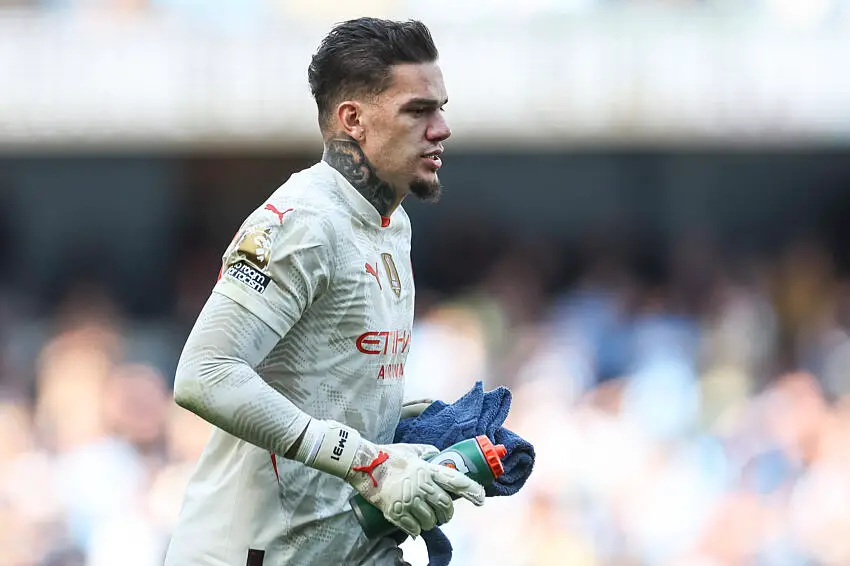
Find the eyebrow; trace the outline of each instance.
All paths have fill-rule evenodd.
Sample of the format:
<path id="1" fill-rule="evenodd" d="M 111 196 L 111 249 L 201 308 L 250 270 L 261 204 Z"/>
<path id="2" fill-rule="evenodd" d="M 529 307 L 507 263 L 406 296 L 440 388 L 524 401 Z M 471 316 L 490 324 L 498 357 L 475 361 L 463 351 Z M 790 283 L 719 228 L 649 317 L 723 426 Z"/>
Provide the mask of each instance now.
<path id="1" fill-rule="evenodd" d="M 402 105 L 402 109 L 406 109 L 414 107 L 427 107 L 438 108 L 448 103 L 448 98 L 444 99 L 442 102 L 436 99 L 426 98 L 413 98 Z"/>

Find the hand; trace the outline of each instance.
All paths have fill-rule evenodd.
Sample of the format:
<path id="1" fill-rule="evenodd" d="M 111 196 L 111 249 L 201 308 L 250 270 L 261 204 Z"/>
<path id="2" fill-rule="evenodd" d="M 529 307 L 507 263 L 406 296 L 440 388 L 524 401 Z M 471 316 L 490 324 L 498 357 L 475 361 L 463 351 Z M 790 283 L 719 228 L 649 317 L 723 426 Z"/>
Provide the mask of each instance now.
<path id="1" fill-rule="evenodd" d="M 363 439 L 356 430 L 336 422 L 313 420 L 304 433 L 305 440 L 294 458 L 310 466 L 342 478 L 368 501 L 382 512 L 385 518 L 405 532 L 413 536 L 447 522 L 452 518 L 454 509 L 452 495 L 462 497 L 480 507 L 486 499 L 483 486 L 454 469 L 430 463 L 425 460 L 439 452 L 435 446 L 416 444 L 392 444 L 378 445 Z"/>
<path id="2" fill-rule="evenodd" d="M 409 418 L 414 418 L 418 416 L 429 406 L 433 403 L 433 399 L 419 399 L 405 402 L 402 407 L 400 419 L 403 420 Z"/>
<path id="3" fill-rule="evenodd" d="M 439 451 L 431 445 L 407 444 L 376 445 L 366 441 L 361 441 L 361 446 L 345 479 L 368 501 L 383 512 L 385 518 L 405 532 L 413 536 L 448 522 L 453 517 L 454 507 L 452 495 L 463 497 L 478 506 L 483 505 L 485 496 L 483 487 L 456 470 L 427 462 L 426 458 L 433 457 Z"/>

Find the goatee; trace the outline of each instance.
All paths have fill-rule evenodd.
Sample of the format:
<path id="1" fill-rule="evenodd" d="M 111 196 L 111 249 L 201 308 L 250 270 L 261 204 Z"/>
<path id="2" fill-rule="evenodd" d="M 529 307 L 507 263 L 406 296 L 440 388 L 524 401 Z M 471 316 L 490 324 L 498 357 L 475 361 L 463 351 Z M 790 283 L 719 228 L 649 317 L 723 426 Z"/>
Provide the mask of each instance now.
<path id="1" fill-rule="evenodd" d="M 437 202 L 441 196 L 442 186 L 438 179 L 435 177 L 433 181 L 428 181 L 420 179 L 417 179 L 411 182 L 409 189 L 411 193 L 419 199 L 428 202 Z"/>

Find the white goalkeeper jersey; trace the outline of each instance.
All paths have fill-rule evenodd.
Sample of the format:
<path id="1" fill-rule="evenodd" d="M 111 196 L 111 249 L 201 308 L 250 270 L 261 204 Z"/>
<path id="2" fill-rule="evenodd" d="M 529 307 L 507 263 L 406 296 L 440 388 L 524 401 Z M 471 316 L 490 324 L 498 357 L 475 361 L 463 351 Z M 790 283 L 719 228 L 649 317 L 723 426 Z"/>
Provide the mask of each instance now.
<path id="1" fill-rule="evenodd" d="M 401 206 L 387 220 L 332 167 L 322 162 L 294 175 L 247 218 L 224 255 L 222 271 L 213 292 L 228 296 L 264 321 L 283 338 L 255 369 L 265 380 L 307 414 L 344 423 L 375 443 L 390 443 L 399 418 L 404 388 L 404 365 L 410 348 L 415 293 L 410 258 L 410 221 Z M 367 564 L 395 564 L 399 553 L 391 541 L 367 541 L 347 503 L 354 490 L 340 479 L 263 450 L 215 427 L 189 484 L 165 565 L 169 566 L 289 566 Z"/>

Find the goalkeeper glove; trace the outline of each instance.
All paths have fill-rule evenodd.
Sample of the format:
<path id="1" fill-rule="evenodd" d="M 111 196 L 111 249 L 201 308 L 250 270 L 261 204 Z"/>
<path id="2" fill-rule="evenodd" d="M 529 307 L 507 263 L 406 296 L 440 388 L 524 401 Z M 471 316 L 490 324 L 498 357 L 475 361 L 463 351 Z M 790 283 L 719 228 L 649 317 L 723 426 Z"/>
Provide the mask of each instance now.
<path id="1" fill-rule="evenodd" d="M 405 402 L 402 407 L 400 418 L 402 420 L 417 417 L 434 402 L 432 399 L 418 399 Z"/>
<path id="2" fill-rule="evenodd" d="M 342 478 L 367 500 L 381 511 L 386 519 L 408 534 L 415 536 L 447 522 L 452 518 L 454 510 L 452 495 L 463 497 L 477 506 L 483 505 L 485 498 L 484 487 L 456 470 L 430 463 L 424 460 L 439 453 L 435 446 L 420 444 L 375 444 L 365 439 L 354 429 L 333 421 L 314 420 L 309 424 L 294 459 L 314 468 Z"/>

